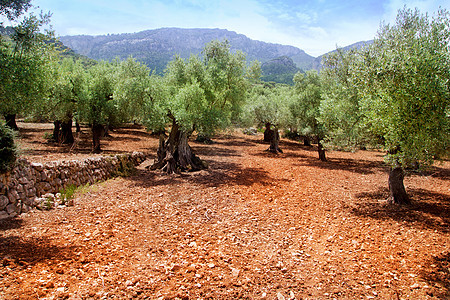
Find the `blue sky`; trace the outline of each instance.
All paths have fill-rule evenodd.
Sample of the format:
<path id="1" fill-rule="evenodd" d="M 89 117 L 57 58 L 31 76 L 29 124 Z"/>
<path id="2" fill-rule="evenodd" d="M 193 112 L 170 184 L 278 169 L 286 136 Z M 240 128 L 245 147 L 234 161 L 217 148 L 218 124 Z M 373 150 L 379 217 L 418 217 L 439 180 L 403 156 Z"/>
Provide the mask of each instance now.
<path id="1" fill-rule="evenodd" d="M 314 56 L 318 56 L 334 49 L 338 46 L 345 46 L 359 41 L 373 39 L 382 21 L 393 23 L 398 10 L 406 6 L 410 8 L 418 7 L 423 12 L 433 13 L 441 7 L 450 10 L 450 0 L 346 0 L 342 1 L 334 0 L 220 0 L 131 0 L 127 1 L 115 0 L 32 0 L 33 4 L 45 12 L 52 12 L 52 25 L 57 35 L 73 35 L 84 34 L 95 35 L 111 33 L 129 33 L 164 27 L 197 28 L 218 28 L 231 30 L 244 34 L 253 39 L 269 42 L 296 46 Z"/>

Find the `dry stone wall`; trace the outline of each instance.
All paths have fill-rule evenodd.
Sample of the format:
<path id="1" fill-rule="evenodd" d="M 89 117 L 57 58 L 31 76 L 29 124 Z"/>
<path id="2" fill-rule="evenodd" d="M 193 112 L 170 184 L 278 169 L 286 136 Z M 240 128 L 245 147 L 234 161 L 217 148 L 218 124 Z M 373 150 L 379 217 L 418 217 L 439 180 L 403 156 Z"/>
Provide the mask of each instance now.
<path id="1" fill-rule="evenodd" d="M 10 218 L 34 208 L 43 208 L 44 202 L 53 200 L 58 197 L 60 192 L 70 186 L 79 186 L 105 180 L 109 178 L 127 173 L 146 159 L 145 154 L 138 152 L 134 152 L 130 154 L 121 154 L 113 156 L 107 156 L 76 160 L 45 163 L 35 163 L 22 159 L 18 160 L 16 167 L 7 174 L 0 174 L 0 219 Z"/>

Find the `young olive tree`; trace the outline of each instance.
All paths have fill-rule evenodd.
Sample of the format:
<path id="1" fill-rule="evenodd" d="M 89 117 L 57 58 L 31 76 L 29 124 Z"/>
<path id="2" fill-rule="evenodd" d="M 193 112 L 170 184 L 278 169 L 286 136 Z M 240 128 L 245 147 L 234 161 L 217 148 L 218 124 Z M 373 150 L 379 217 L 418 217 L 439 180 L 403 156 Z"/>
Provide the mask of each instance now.
<path id="1" fill-rule="evenodd" d="M 210 136 L 217 129 L 226 127 L 230 122 L 232 114 L 244 99 L 246 86 L 245 73 L 246 66 L 244 54 L 240 53 L 231 53 L 228 42 L 213 41 L 205 46 L 202 59 L 196 56 L 192 56 L 186 61 L 177 56 L 169 64 L 163 81 L 168 86 L 163 89 L 158 81 L 153 79 L 157 86 L 152 89 L 145 105 L 145 110 L 152 118 L 152 128 L 171 126 L 169 136 L 166 140 L 161 136 L 160 143 L 153 169 L 161 169 L 168 173 L 174 173 L 204 169 L 206 165 L 194 154 L 188 143 L 188 138 L 194 130 Z"/>
<path id="2" fill-rule="evenodd" d="M 448 155 L 450 136 L 449 108 L 450 100 L 450 19 L 448 11 L 440 10 L 431 18 L 417 10 L 405 9 L 398 12 L 396 22 L 393 26 L 383 25 L 380 29 L 373 45 L 363 53 L 364 60 L 360 70 L 356 75 L 365 94 L 365 109 L 373 130 L 383 137 L 388 154 L 387 159 L 392 167 L 389 176 L 389 185 L 392 203 L 406 204 L 410 202 L 403 183 L 404 169 L 414 164 L 430 165 L 434 160 Z"/>

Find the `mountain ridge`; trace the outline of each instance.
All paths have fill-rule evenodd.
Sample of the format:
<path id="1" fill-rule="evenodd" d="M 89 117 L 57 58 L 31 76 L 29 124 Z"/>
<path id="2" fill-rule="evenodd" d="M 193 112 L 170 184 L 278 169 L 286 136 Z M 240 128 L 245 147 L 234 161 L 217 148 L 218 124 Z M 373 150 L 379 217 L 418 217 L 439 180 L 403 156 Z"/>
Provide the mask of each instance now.
<path id="1" fill-rule="evenodd" d="M 263 65 L 263 78 L 285 83 L 292 82 L 292 73 L 294 68 L 285 64 L 287 60 L 279 58 L 288 58 L 292 60 L 298 70 L 305 71 L 312 69 L 320 70 L 322 66 L 322 60 L 324 56 L 337 50 L 333 50 L 317 57 L 310 56 L 303 50 L 295 46 L 270 43 L 251 39 L 244 35 L 226 29 L 192 28 L 185 28 L 166 27 L 156 29 L 146 30 L 133 33 L 110 34 L 104 35 L 81 35 L 63 36 L 59 38 L 62 43 L 79 54 L 97 60 L 111 60 L 118 58 L 122 60 L 132 56 L 137 60 L 145 64 L 154 72 L 162 74 L 168 62 L 177 54 L 184 58 L 188 58 L 191 54 L 199 55 L 206 44 L 213 40 L 228 40 L 232 51 L 242 50 L 247 56 L 247 61 L 258 60 Z M 362 41 L 342 48 L 342 49 L 359 48 L 374 41 Z M 280 70 L 277 75 L 274 70 Z"/>
<path id="2" fill-rule="evenodd" d="M 256 59 L 263 63 L 279 57 L 286 56 L 291 58 L 300 69 L 311 69 L 315 58 L 309 55 L 305 51 L 293 46 L 270 43 L 250 39 L 244 35 L 224 29 L 215 29 L 195 28 L 191 29 L 177 28 L 160 28 L 132 33 L 101 35 L 93 36 L 89 35 L 61 36 L 60 40 L 66 45 L 78 53 L 94 59 L 100 59 L 111 60 L 117 57 L 124 59 L 131 55 L 158 72 L 162 72 L 167 62 L 171 60 L 173 55 L 177 54 L 184 58 L 188 58 L 192 54 L 199 54 L 206 43 L 212 40 L 229 40 L 232 51 L 241 50 L 247 54 L 247 60 L 251 61 Z"/>

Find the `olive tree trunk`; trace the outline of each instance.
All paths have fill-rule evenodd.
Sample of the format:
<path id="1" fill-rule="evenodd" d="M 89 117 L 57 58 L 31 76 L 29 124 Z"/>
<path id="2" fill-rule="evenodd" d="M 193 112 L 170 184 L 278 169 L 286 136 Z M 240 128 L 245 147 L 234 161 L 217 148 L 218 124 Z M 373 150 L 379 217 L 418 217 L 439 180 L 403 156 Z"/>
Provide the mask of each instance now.
<path id="1" fill-rule="evenodd" d="M 325 150 L 320 140 L 318 142 L 318 150 L 319 160 L 323 161 L 327 161 L 326 157 Z"/>
<path id="2" fill-rule="evenodd" d="M 269 130 L 271 131 L 270 136 L 270 146 L 268 150 L 269 152 L 276 153 L 280 153 L 284 152 L 279 148 L 279 142 L 280 138 L 279 134 L 278 129 L 276 126 L 273 130 Z"/>
<path id="3" fill-rule="evenodd" d="M 57 120 L 56 120 L 53 122 L 54 126 L 52 136 L 52 140 L 58 143 L 60 142 L 61 134 L 61 121 Z"/>
<path id="4" fill-rule="evenodd" d="M 160 135 L 159 146 L 157 152 L 157 157 L 154 163 L 151 167 L 152 170 L 160 169 L 169 174 L 178 173 L 185 171 L 198 171 L 207 168 L 206 164 L 194 154 L 188 143 L 188 133 L 181 129 L 174 119 L 169 137 L 165 141 L 164 135 Z"/>
<path id="5" fill-rule="evenodd" d="M 15 131 L 18 131 L 19 129 L 16 122 L 16 114 L 6 114 L 4 115 L 6 126 L 7 126 Z"/>
<path id="6" fill-rule="evenodd" d="M 272 139 L 273 131 L 271 128 L 271 124 L 270 123 L 266 123 L 265 125 L 264 138 L 264 142 L 270 143 Z"/>
<path id="7" fill-rule="evenodd" d="M 61 138 L 60 142 L 63 144 L 73 144 L 74 140 L 73 134 L 72 131 L 72 118 L 68 119 L 68 120 L 61 122 Z"/>
<path id="8" fill-rule="evenodd" d="M 390 195 L 389 202 L 399 204 L 410 204 L 410 200 L 406 192 L 404 185 L 404 171 L 402 167 L 395 167 L 391 169 L 389 175 L 389 187 Z"/>
<path id="9" fill-rule="evenodd" d="M 103 136 L 104 132 L 104 126 L 100 124 L 93 124 L 92 127 L 93 148 L 93 153 L 100 153 L 101 151 L 101 144 L 100 146 L 101 137 Z"/>

